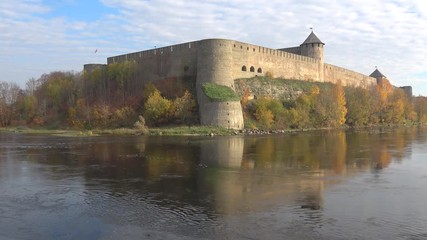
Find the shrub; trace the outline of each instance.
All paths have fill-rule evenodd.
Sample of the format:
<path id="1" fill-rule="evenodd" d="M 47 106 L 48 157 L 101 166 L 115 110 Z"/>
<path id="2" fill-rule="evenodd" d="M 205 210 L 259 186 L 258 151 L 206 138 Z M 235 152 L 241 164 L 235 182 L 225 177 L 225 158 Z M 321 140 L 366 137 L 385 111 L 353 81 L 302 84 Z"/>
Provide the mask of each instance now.
<path id="1" fill-rule="evenodd" d="M 255 116 L 259 123 L 261 128 L 264 129 L 269 129 L 271 128 L 274 121 L 273 119 L 274 117 L 273 113 L 269 110 L 264 108 L 259 108 L 261 109 L 257 109 L 255 113 Z"/>
<path id="2" fill-rule="evenodd" d="M 274 123 L 278 123 L 280 126 L 275 127 L 280 127 L 284 125 L 282 117 L 284 116 L 285 110 L 282 103 L 278 100 L 273 99 L 268 97 L 262 97 L 257 99 L 253 103 L 252 108 L 252 112 L 255 118 L 258 122 L 261 128 L 268 129 L 272 128 Z"/>
<path id="3" fill-rule="evenodd" d="M 145 120 L 143 116 L 139 115 L 138 118 L 138 122 L 137 120 L 134 124 L 134 128 L 140 133 L 145 135 L 149 133 L 148 127 L 145 124 Z"/>
<path id="4" fill-rule="evenodd" d="M 95 105 L 91 112 L 92 120 L 92 127 L 101 129 L 109 127 L 110 119 L 109 119 L 111 115 L 110 108 L 108 105 L 97 105 L 96 107 Z"/>
<path id="5" fill-rule="evenodd" d="M 194 114 L 196 106 L 196 102 L 192 95 L 192 94 L 187 91 L 186 90 L 184 94 L 182 97 L 176 98 L 173 102 L 172 107 L 173 115 L 176 120 L 177 123 L 181 123 L 188 124 L 194 123 L 196 120 L 196 115 Z"/>
<path id="6" fill-rule="evenodd" d="M 112 115 L 111 123 L 110 125 L 115 128 L 120 127 L 131 127 L 134 122 L 135 117 L 136 119 L 136 114 L 134 110 L 132 108 L 128 107 L 123 107 L 123 108 L 115 110 Z"/>
<path id="7" fill-rule="evenodd" d="M 154 91 L 149 97 L 145 103 L 144 105 L 145 109 L 145 115 L 149 124 L 156 125 L 160 125 L 160 124 L 168 122 L 170 119 L 170 114 L 172 103 L 171 101 L 161 96 L 159 91 Z"/>

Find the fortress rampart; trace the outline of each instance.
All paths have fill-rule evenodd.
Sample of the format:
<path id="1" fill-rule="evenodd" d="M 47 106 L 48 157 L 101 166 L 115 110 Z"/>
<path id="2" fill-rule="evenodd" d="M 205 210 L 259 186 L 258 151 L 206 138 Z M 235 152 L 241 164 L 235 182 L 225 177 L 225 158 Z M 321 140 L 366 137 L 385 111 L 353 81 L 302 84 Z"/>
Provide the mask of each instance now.
<path id="1" fill-rule="evenodd" d="M 142 81 L 156 81 L 169 78 L 189 77 L 195 81 L 196 90 L 201 124 L 221 126 L 234 129 L 240 129 L 244 127 L 242 110 L 239 101 L 233 102 L 211 102 L 203 92 L 202 85 L 207 82 L 227 86 L 234 90 L 234 80 L 244 78 L 267 75 L 279 78 L 308 81 L 340 83 L 345 86 L 367 87 L 376 83 L 376 79 L 344 68 L 324 63 L 323 52 L 323 43 L 312 32 L 303 44 L 297 47 L 277 49 L 273 49 L 232 40 L 222 39 L 208 39 L 142 51 L 107 58 L 107 64 L 128 61 L 136 61 L 144 72 Z M 94 66 L 87 63 L 85 70 L 89 71 Z"/>
<path id="2" fill-rule="evenodd" d="M 324 74 L 325 82 L 338 83 L 339 80 L 343 86 L 350 86 L 366 88 L 377 83 L 377 80 L 374 78 L 351 70 L 325 63 L 323 67 L 324 67 Z"/>

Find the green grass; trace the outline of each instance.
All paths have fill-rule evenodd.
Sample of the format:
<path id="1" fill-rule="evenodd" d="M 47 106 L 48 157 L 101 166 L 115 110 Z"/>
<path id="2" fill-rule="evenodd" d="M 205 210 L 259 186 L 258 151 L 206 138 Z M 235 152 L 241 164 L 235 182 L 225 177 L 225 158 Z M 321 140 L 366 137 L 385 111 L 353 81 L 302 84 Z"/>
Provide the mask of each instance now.
<path id="1" fill-rule="evenodd" d="M 216 102 L 236 101 L 240 101 L 240 97 L 230 88 L 226 86 L 216 84 L 212 83 L 204 83 L 202 86 L 203 91 L 210 100 Z"/>
<path id="2" fill-rule="evenodd" d="M 23 127 L 10 127 L 6 128 L 0 128 L 0 131 L 4 131 L 18 133 L 29 134 L 52 135 L 52 136 L 73 137 L 86 137 L 106 135 L 128 136 L 135 135 L 141 135 L 141 132 L 139 130 L 130 128 L 106 129 L 92 130 L 88 131 L 84 130 L 83 131 L 75 130 L 65 130 L 55 129 L 57 130 L 50 129 L 36 128 L 38 129 Z M 148 135 L 163 135 L 167 136 L 180 135 L 190 135 L 205 136 L 213 134 L 214 135 L 231 135 L 233 131 L 225 128 L 210 126 L 170 126 L 168 127 L 154 128 L 150 128 Z"/>
<path id="3" fill-rule="evenodd" d="M 75 137 L 90 136 L 95 136 L 96 134 L 91 131 L 68 130 L 58 129 L 38 128 L 18 127 L 8 127 L 6 128 L 0 128 L 0 131 L 4 131 L 17 133 L 30 134 L 50 135 L 55 136 Z"/>

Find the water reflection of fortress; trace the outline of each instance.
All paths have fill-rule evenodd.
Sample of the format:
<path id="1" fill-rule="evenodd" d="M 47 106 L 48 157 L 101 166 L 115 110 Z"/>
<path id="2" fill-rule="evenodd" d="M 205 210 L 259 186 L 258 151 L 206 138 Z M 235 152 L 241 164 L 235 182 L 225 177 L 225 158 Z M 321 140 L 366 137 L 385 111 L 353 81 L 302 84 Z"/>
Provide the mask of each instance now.
<path id="1" fill-rule="evenodd" d="M 235 171 L 217 171 L 217 177 L 214 185 L 206 186 L 214 189 L 216 198 L 217 209 L 226 213 L 237 212 L 247 209 L 254 210 L 270 206 L 275 200 L 282 203 L 285 195 L 287 200 L 299 202 L 303 208 L 318 209 L 323 205 L 323 190 L 330 184 L 335 184 L 346 178 L 328 180 L 328 176 L 351 176 L 364 169 L 377 171 L 388 166 L 393 158 L 397 160 L 402 159 L 406 142 L 403 135 L 399 138 L 394 138 L 393 142 L 397 149 L 392 155 L 388 148 L 388 142 L 381 141 L 381 134 L 377 138 L 367 132 L 354 134 L 341 131 L 335 131 L 327 133 L 323 133 L 316 136 L 308 136 L 304 134 L 261 138 L 257 137 L 248 138 L 238 137 L 202 142 L 201 147 L 202 152 L 201 161 L 208 167 L 205 171 L 216 171 L 215 168 L 230 169 L 235 169 Z M 201 176 L 200 182 L 203 182 L 203 176 Z"/>
<path id="2" fill-rule="evenodd" d="M 246 211 L 254 211 L 284 203 L 285 199 L 290 203 L 313 209 L 320 208 L 323 204 L 323 192 L 329 185 L 338 183 L 362 171 L 380 171 L 393 161 L 398 161 L 410 153 L 406 148 L 409 138 L 416 134 L 416 129 L 407 129 L 397 132 L 374 134 L 360 132 L 356 134 L 343 131 L 317 132 L 310 134 L 303 133 L 291 135 L 280 135 L 264 137 L 243 137 L 185 138 L 157 141 L 143 138 L 132 146 L 127 145 L 122 149 L 113 151 L 108 144 L 96 146 L 88 156 L 99 156 L 99 161 L 111 161 L 122 168 L 112 168 L 110 173 L 116 177 L 131 178 L 140 177 L 142 172 L 146 182 L 151 184 L 145 188 L 149 191 L 163 191 L 168 197 L 173 196 L 182 200 L 198 198 L 205 199 L 205 193 L 213 194 L 211 203 L 216 212 L 225 214 Z M 88 178 L 108 178 L 108 176 L 100 176 L 95 172 L 88 172 Z M 137 152 L 137 154 L 129 154 L 129 152 Z M 191 189 L 188 188 L 191 181 Z M 393 151 L 389 150 L 392 145 Z M 331 176 L 341 176 L 336 178 Z"/>

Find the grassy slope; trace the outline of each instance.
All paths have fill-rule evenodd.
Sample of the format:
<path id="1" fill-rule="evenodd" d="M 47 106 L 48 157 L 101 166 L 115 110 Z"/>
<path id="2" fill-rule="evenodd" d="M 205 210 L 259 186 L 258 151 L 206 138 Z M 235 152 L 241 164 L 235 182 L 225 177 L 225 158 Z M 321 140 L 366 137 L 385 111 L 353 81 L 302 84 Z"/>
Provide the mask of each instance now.
<path id="1" fill-rule="evenodd" d="M 239 101 L 240 97 L 230 88 L 229 87 L 216 84 L 212 83 L 204 83 L 202 87 L 203 91 L 210 100 L 216 102 L 235 101 Z"/>

